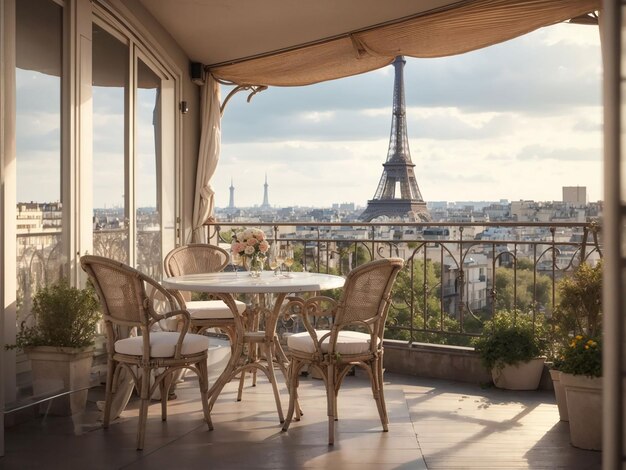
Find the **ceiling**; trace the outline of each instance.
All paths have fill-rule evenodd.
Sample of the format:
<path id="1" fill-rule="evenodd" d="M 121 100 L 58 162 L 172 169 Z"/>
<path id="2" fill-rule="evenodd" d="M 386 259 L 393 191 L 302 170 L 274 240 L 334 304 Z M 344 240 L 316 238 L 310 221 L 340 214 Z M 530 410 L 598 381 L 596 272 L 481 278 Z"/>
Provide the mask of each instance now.
<path id="1" fill-rule="evenodd" d="M 227 63 L 346 34 L 355 31 L 457 4 L 468 3 L 457 0 L 247 0 L 139 0 L 174 38 L 192 60 L 210 66 Z"/>

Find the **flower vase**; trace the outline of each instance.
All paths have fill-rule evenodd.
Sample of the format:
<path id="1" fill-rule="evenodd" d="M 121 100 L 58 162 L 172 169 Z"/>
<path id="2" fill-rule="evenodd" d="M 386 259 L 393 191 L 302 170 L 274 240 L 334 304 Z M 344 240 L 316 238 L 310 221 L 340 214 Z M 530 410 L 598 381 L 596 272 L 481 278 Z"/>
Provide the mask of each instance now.
<path id="1" fill-rule="evenodd" d="M 261 276 L 261 272 L 263 271 L 263 267 L 265 259 L 263 256 L 254 255 L 247 259 L 247 268 L 251 277 L 257 278 Z"/>

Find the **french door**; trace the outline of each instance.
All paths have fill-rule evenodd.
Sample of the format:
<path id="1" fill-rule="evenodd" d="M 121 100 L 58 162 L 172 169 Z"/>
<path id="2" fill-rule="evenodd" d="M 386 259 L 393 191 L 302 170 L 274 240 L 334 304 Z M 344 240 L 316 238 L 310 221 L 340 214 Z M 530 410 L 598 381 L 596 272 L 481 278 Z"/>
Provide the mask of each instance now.
<path id="1" fill-rule="evenodd" d="M 175 127 L 176 105 L 174 79 L 160 63 L 131 38 L 102 20 L 95 19 L 93 25 L 92 87 L 93 119 L 92 183 L 88 197 L 92 199 L 93 212 L 92 239 L 92 253 L 113 258 L 131 265 L 153 277 L 160 278 L 163 254 L 175 245 L 175 161 Z"/>

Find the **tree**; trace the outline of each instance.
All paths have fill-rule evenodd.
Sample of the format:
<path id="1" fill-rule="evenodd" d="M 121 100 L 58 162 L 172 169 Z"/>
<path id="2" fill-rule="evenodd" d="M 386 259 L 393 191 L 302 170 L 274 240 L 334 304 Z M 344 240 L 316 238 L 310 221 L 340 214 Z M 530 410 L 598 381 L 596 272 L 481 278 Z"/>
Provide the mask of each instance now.
<path id="1" fill-rule="evenodd" d="M 440 333 L 436 331 L 453 332 L 460 332 L 460 323 L 446 313 L 442 314 L 440 298 L 441 292 L 441 264 L 429 261 L 415 260 L 409 262 L 405 268 L 400 271 L 392 292 L 392 303 L 387 324 L 386 338 L 405 340 L 411 340 L 409 328 L 414 328 L 420 330 L 430 330 L 434 332 L 416 332 L 413 337 L 414 341 L 444 344 L 469 344 L 469 339 L 459 336 Z"/>
<path id="2" fill-rule="evenodd" d="M 552 288 L 552 281 L 549 276 L 537 273 L 535 287 L 533 287 L 533 274 L 532 267 L 529 269 L 520 269 L 518 263 L 517 276 L 512 268 L 500 267 L 496 269 L 495 280 L 495 286 L 496 294 L 495 303 L 496 311 L 518 309 L 524 311 L 531 311 L 535 305 L 538 309 L 552 310 L 552 300 L 551 296 Z"/>

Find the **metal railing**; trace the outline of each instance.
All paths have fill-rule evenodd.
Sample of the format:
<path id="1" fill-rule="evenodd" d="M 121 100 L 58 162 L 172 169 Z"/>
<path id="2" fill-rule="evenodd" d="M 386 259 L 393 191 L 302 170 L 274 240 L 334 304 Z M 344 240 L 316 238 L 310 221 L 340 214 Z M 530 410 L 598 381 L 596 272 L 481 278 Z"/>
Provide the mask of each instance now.
<path id="1" fill-rule="evenodd" d="M 67 256 L 64 251 L 62 232 L 58 230 L 48 230 L 17 235 L 17 313 L 19 321 L 28 320 L 32 307 L 32 296 L 41 286 L 54 282 L 60 278 L 67 276 Z M 137 235 L 137 267 L 143 272 L 158 279 L 162 277 L 161 231 L 139 231 Z M 94 254 L 107 257 L 128 263 L 128 229 L 121 228 L 93 231 L 93 244 Z"/>
<path id="2" fill-rule="evenodd" d="M 411 223 L 294 223 L 246 224 L 263 228 L 272 242 L 291 245 L 294 249 L 296 261 L 294 269 L 345 275 L 353 268 L 372 259 L 395 256 L 405 259 L 406 264 L 399 276 L 394 289 L 388 324 L 387 337 L 409 341 L 468 344 L 470 337 L 481 334 L 483 320 L 499 309 L 519 309 L 549 317 L 558 299 L 557 282 L 567 273 L 571 271 L 583 260 L 594 262 L 602 256 L 599 225 L 579 223 L 431 223 L 427 224 Z M 54 281 L 63 275 L 66 265 L 60 232 L 49 231 L 18 236 L 18 318 L 30 312 L 32 295 L 39 286 Z M 161 274 L 160 238 L 160 232 L 147 231 L 138 234 L 138 267 L 149 275 L 159 278 Z M 125 229 L 94 232 L 94 253 L 126 261 L 128 237 Z M 233 231 L 244 226 L 240 223 L 207 224 L 208 237 L 214 242 L 228 243 Z"/>
<path id="3" fill-rule="evenodd" d="M 395 256 L 403 258 L 406 263 L 395 284 L 388 322 L 386 337 L 414 342 L 431 342 L 461 345 L 468 345 L 472 336 L 481 335 L 483 321 L 500 309 L 517 309 L 550 317 L 558 299 L 558 281 L 582 261 L 594 263 L 603 256 L 598 223 L 395 223 L 320 223 L 295 222 L 291 223 L 215 223 L 205 225 L 211 243 L 229 243 L 233 232 L 246 226 L 262 227 L 272 243 L 288 244 L 295 249 L 296 269 L 345 275 L 353 268 L 372 259 Z"/>

